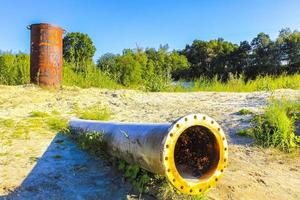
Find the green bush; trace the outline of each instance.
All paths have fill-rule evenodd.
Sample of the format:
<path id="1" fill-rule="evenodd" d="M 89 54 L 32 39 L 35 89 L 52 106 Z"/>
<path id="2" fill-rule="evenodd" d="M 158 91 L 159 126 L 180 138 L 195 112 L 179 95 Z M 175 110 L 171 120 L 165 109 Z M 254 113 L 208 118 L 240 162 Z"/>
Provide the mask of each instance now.
<path id="1" fill-rule="evenodd" d="M 8 53 L 0 53 L 0 84 L 7 85 L 13 85 L 26 84 L 30 83 L 30 59 L 29 55 L 22 53 L 14 54 L 10 53 L 6 52 Z"/>
<path id="2" fill-rule="evenodd" d="M 253 114 L 253 112 L 247 109 L 244 108 L 242 109 L 237 113 L 240 115 L 246 115 Z"/>
<path id="3" fill-rule="evenodd" d="M 102 88 L 110 88 L 114 89 L 121 88 L 121 86 L 111 79 L 100 70 L 95 67 L 96 66 L 90 65 L 87 67 L 85 72 L 78 72 L 72 64 L 68 63 L 64 63 L 63 70 L 63 85 L 72 86 L 77 86 L 83 88 L 95 87 Z"/>
<path id="4" fill-rule="evenodd" d="M 272 146 L 277 147 L 281 150 L 286 151 L 284 152 L 289 152 L 296 148 L 300 144 L 299 141 L 300 141 L 299 137 L 295 135 L 295 124 L 294 126 L 295 121 L 299 115 L 300 109 L 300 101 L 296 102 L 284 100 L 277 100 L 273 99 L 267 107 L 265 111 L 265 114 L 256 118 L 256 125 L 253 129 L 253 135 L 259 145 L 266 147 Z"/>

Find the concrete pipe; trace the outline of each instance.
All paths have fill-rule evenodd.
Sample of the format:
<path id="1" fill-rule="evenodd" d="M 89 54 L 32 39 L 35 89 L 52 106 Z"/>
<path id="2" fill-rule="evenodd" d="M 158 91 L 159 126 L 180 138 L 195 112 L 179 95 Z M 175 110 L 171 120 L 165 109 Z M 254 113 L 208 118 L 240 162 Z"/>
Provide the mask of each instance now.
<path id="1" fill-rule="evenodd" d="M 74 119 L 69 122 L 69 125 L 72 130 L 82 130 L 88 132 L 102 132 L 104 141 L 107 143 L 107 153 L 113 156 L 123 159 L 129 163 L 136 164 L 148 171 L 166 176 L 169 182 L 182 193 L 194 195 L 199 194 L 215 185 L 221 178 L 228 161 L 228 147 L 224 132 L 218 123 L 207 115 L 201 114 L 192 114 L 180 118 L 172 123 L 161 124 L 121 123 Z"/>

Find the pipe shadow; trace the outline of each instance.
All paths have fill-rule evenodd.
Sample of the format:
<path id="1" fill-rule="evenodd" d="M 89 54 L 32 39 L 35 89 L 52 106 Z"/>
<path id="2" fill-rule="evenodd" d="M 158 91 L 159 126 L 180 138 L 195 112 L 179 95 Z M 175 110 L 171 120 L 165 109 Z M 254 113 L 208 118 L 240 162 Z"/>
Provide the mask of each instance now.
<path id="1" fill-rule="evenodd" d="M 41 199 L 104 199 L 127 199 L 128 194 L 132 193 L 132 187 L 130 184 L 123 181 L 122 174 L 118 172 L 115 168 L 110 166 L 105 160 L 91 156 L 86 152 L 78 148 L 77 144 L 66 136 L 62 134 L 57 134 L 50 144 L 47 149 L 26 178 L 23 180 L 22 184 L 11 193 L 5 196 L 0 196 L 0 199 L 6 200 Z"/>

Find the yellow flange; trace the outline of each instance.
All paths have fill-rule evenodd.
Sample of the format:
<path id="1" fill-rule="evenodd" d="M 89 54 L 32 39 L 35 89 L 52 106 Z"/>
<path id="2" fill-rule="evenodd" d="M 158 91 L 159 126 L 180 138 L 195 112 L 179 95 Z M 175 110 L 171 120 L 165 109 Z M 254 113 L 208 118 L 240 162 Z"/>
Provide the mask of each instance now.
<path id="1" fill-rule="evenodd" d="M 189 194 L 194 195 L 199 194 L 203 192 L 216 185 L 223 175 L 223 172 L 228 162 L 228 147 L 225 135 L 222 129 L 218 123 L 214 120 L 208 116 L 203 114 L 191 114 L 179 119 L 170 127 L 168 135 L 163 143 L 165 145 L 163 151 L 163 162 L 165 169 L 165 173 L 170 183 L 183 194 Z M 196 178 L 191 179 L 182 177 L 178 171 L 175 162 L 175 158 L 174 154 L 177 141 L 181 134 L 188 128 L 194 126 L 199 126 L 207 128 L 214 136 L 216 140 L 219 151 L 219 160 L 216 166 L 205 175 L 195 179 Z"/>

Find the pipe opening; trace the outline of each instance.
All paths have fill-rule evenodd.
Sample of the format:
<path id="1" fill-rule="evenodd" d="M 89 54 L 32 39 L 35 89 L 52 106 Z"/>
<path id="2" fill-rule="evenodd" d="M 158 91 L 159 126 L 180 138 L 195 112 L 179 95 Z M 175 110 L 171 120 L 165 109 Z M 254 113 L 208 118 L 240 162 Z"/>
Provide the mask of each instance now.
<path id="1" fill-rule="evenodd" d="M 220 148 L 218 144 L 217 140 L 214 134 L 206 127 L 197 125 L 198 126 L 192 126 L 183 131 L 179 137 L 177 141 L 175 146 L 174 157 L 175 165 L 180 175 L 186 180 L 192 181 L 196 181 L 203 180 L 210 177 L 215 171 L 218 165 L 219 160 L 220 156 Z"/>

